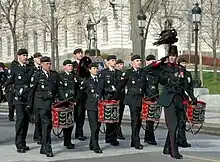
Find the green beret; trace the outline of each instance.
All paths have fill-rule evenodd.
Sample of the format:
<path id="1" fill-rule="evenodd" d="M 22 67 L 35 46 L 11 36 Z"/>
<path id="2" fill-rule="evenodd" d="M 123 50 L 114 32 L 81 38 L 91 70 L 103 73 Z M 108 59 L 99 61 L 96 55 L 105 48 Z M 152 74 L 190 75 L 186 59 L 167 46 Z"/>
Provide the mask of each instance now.
<path id="1" fill-rule="evenodd" d="M 27 49 L 19 49 L 17 53 L 17 55 L 28 54 L 28 53 Z"/>
<path id="2" fill-rule="evenodd" d="M 65 60 L 63 63 L 64 66 L 68 64 L 72 64 L 72 61 L 70 60 Z"/>
<path id="3" fill-rule="evenodd" d="M 50 57 L 44 56 L 45 57 L 41 57 L 40 62 L 51 62 L 51 61 Z"/>

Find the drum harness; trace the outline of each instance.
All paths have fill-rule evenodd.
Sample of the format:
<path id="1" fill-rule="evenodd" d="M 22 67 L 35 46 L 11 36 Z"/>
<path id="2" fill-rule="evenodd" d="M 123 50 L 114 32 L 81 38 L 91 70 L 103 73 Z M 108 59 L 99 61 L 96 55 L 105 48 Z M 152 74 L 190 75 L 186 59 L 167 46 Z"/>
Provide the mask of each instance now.
<path id="1" fill-rule="evenodd" d="M 147 131 L 145 130 L 152 131 L 148 128 L 150 127 L 146 124 L 146 126 L 144 126 L 143 121 L 141 125 L 141 126 L 143 130 Z M 160 95 L 159 94 L 155 94 L 157 95 L 154 95 L 147 99 L 151 99 L 156 97 Z M 153 128 L 153 132 L 156 130 L 159 124 L 159 121 L 158 121 L 154 129 Z"/>

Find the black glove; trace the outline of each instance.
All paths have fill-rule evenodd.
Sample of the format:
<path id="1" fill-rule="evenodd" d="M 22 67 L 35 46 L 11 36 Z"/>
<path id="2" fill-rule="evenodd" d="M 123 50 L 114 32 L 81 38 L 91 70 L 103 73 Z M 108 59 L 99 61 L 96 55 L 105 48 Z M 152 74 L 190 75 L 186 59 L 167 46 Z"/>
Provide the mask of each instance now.
<path id="1" fill-rule="evenodd" d="M 30 115 L 31 116 L 33 112 L 33 111 L 31 106 L 27 105 L 25 108 L 25 109 L 29 116 Z"/>
<path id="2" fill-rule="evenodd" d="M 160 59 L 161 63 L 164 63 L 167 59 L 169 56 L 164 56 L 166 57 L 163 57 Z"/>

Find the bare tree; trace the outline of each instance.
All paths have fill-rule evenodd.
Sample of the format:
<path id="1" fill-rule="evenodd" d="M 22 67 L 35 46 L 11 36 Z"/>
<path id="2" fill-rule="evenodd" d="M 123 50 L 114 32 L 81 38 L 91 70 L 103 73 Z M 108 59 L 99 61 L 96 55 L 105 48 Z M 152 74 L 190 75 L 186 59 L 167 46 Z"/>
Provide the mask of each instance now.
<path id="1" fill-rule="evenodd" d="M 202 27 L 203 31 L 201 34 L 201 37 L 204 42 L 212 49 L 213 57 L 214 72 L 213 81 L 216 81 L 217 79 L 217 49 L 219 45 L 219 41 L 220 23 L 220 7 L 215 0 L 208 0 L 204 2 L 202 15 L 203 17 L 204 22 L 203 20 Z"/>
<path id="2" fill-rule="evenodd" d="M 19 15 L 19 8 L 21 0 L 5 0 L 0 2 L 0 6 L 2 13 L 4 23 L 8 26 L 5 26 L 6 29 L 9 29 L 12 35 L 13 40 L 13 44 L 14 58 L 16 58 L 17 48 L 17 36 L 16 34 L 18 21 L 22 18 Z"/>

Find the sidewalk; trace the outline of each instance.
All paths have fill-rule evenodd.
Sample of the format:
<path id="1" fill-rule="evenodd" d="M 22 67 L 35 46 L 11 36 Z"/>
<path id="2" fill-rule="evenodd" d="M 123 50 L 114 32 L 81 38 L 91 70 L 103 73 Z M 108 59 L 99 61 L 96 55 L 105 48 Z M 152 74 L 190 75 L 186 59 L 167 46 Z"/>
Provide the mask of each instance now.
<path id="1" fill-rule="evenodd" d="M 199 132 L 209 134 L 216 135 L 220 136 L 220 115 L 219 111 L 214 112 L 213 110 L 206 109 L 208 110 L 205 113 L 205 123 L 204 123 L 202 128 Z M 130 112 L 128 106 L 126 106 L 125 109 L 123 117 L 123 122 L 130 122 Z M 8 113 L 8 107 L 7 103 L 1 103 L 0 106 L 0 112 Z M 164 118 L 164 114 L 162 110 L 162 114 L 160 120 L 159 127 L 163 128 L 166 127 Z M 197 130 L 200 125 L 196 125 L 193 127 L 194 133 Z M 189 128 L 189 125 L 186 126 Z"/>

